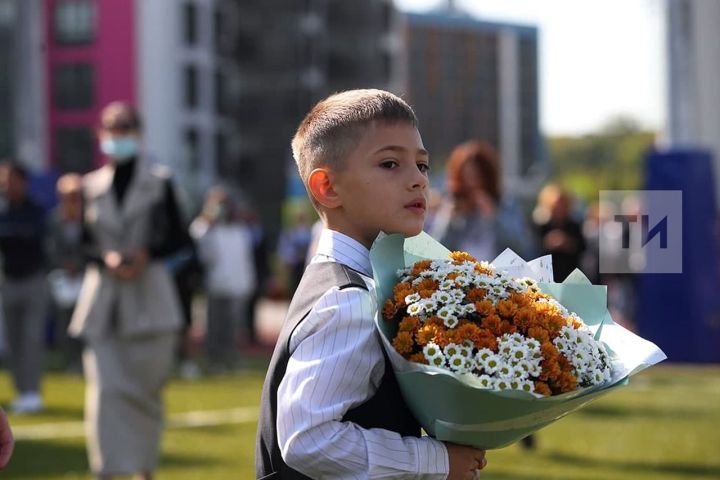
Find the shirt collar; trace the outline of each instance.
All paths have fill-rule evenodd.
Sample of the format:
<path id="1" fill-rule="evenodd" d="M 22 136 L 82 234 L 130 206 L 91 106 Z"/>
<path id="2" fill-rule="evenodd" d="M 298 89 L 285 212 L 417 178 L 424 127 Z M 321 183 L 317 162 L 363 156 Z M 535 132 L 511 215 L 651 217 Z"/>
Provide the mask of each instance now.
<path id="1" fill-rule="evenodd" d="M 360 243 L 352 238 L 339 232 L 325 228 L 321 231 L 317 246 L 316 255 L 312 261 L 319 261 L 318 256 L 323 257 L 328 257 L 353 269 L 367 276 L 372 278 L 372 269 L 368 249 Z"/>

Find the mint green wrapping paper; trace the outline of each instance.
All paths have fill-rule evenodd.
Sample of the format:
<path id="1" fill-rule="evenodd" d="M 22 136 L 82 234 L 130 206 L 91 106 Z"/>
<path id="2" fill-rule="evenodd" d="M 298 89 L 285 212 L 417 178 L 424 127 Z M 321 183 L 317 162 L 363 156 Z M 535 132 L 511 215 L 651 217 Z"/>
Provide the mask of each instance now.
<path id="1" fill-rule="evenodd" d="M 665 359 L 665 354 L 655 345 L 616 324 L 607 310 L 607 292 L 605 286 L 592 284 L 578 269 L 561 284 L 552 282 L 552 268 L 549 255 L 527 262 L 510 250 L 506 250 L 492 262 L 499 271 L 504 270 L 514 277 L 531 277 L 538 281 L 541 289 L 554 297 L 569 310 L 576 312 L 593 331 L 596 338 L 605 343 L 612 360 L 611 380 L 607 383 L 555 396 L 541 398 L 533 394 L 516 391 L 493 391 L 480 388 L 472 375 L 455 373 L 435 367 L 407 361 L 393 349 L 391 342 L 396 332 L 395 326 L 382 319 L 382 306 L 398 281 L 396 271 L 423 259 L 447 259 L 450 252 L 426 233 L 406 239 L 400 235 L 380 235 L 371 248 L 370 256 L 374 274 L 379 308 L 375 321 L 406 402 L 421 425 L 428 434 L 440 440 L 470 445 L 485 449 L 501 448 L 511 444 L 627 383 L 630 376 Z"/>

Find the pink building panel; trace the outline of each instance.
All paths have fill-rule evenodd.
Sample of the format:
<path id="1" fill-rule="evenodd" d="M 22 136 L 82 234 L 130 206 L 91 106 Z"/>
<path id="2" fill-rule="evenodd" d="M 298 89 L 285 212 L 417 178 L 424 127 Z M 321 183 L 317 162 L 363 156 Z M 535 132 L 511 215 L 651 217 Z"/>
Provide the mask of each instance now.
<path id="1" fill-rule="evenodd" d="M 56 130 L 65 127 L 80 127 L 95 128 L 100 110 L 108 103 L 115 100 L 124 100 L 134 104 L 136 100 L 136 69 L 135 4 L 134 0 L 95 0 L 95 33 L 93 43 L 79 45 L 60 44 L 55 41 L 53 33 L 53 14 L 55 6 L 64 0 L 46 0 L 44 24 L 47 49 L 47 113 L 49 132 L 50 165 L 54 165 L 57 157 Z M 90 107 L 79 110 L 68 110 L 60 109 L 55 105 L 53 87 L 55 80 L 55 68 L 61 64 L 89 63 L 93 68 L 93 98 Z M 96 147 L 94 162 L 96 166 L 100 163 L 100 157 Z"/>

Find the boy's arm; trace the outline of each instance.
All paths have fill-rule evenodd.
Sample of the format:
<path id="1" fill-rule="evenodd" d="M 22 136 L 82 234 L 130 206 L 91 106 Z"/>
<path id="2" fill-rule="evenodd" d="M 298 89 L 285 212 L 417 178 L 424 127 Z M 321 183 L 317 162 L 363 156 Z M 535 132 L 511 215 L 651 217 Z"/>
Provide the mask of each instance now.
<path id="1" fill-rule="evenodd" d="M 374 305 L 370 292 L 357 288 L 331 290 L 320 299 L 311 313 L 299 326 L 291 341 L 292 356 L 278 391 L 278 439 L 284 461 L 292 468 L 312 478 L 412 478 L 445 479 L 449 469 L 447 450 L 443 443 L 430 438 L 401 437 L 398 433 L 381 429 L 366 430 L 353 423 L 340 421 L 348 410 L 363 403 L 375 394 L 384 372 L 384 359 L 373 321 Z"/>

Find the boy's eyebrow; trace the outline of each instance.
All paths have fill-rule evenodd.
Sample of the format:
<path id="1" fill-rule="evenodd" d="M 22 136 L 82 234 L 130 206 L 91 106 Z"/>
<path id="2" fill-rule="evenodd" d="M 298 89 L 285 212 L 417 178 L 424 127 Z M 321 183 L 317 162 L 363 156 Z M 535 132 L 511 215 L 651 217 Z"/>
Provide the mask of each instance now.
<path id="1" fill-rule="evenodd" d="M 397 145 L 387 145 L 377 150 L 375 153 L 376 154 L 386 151 L 389 151 L 403 153 L 408 151 L 405 147 Z M 428 152 L 424 149 L 417 149 L 417 153 L 423 156 L 429 156 Z"/>

